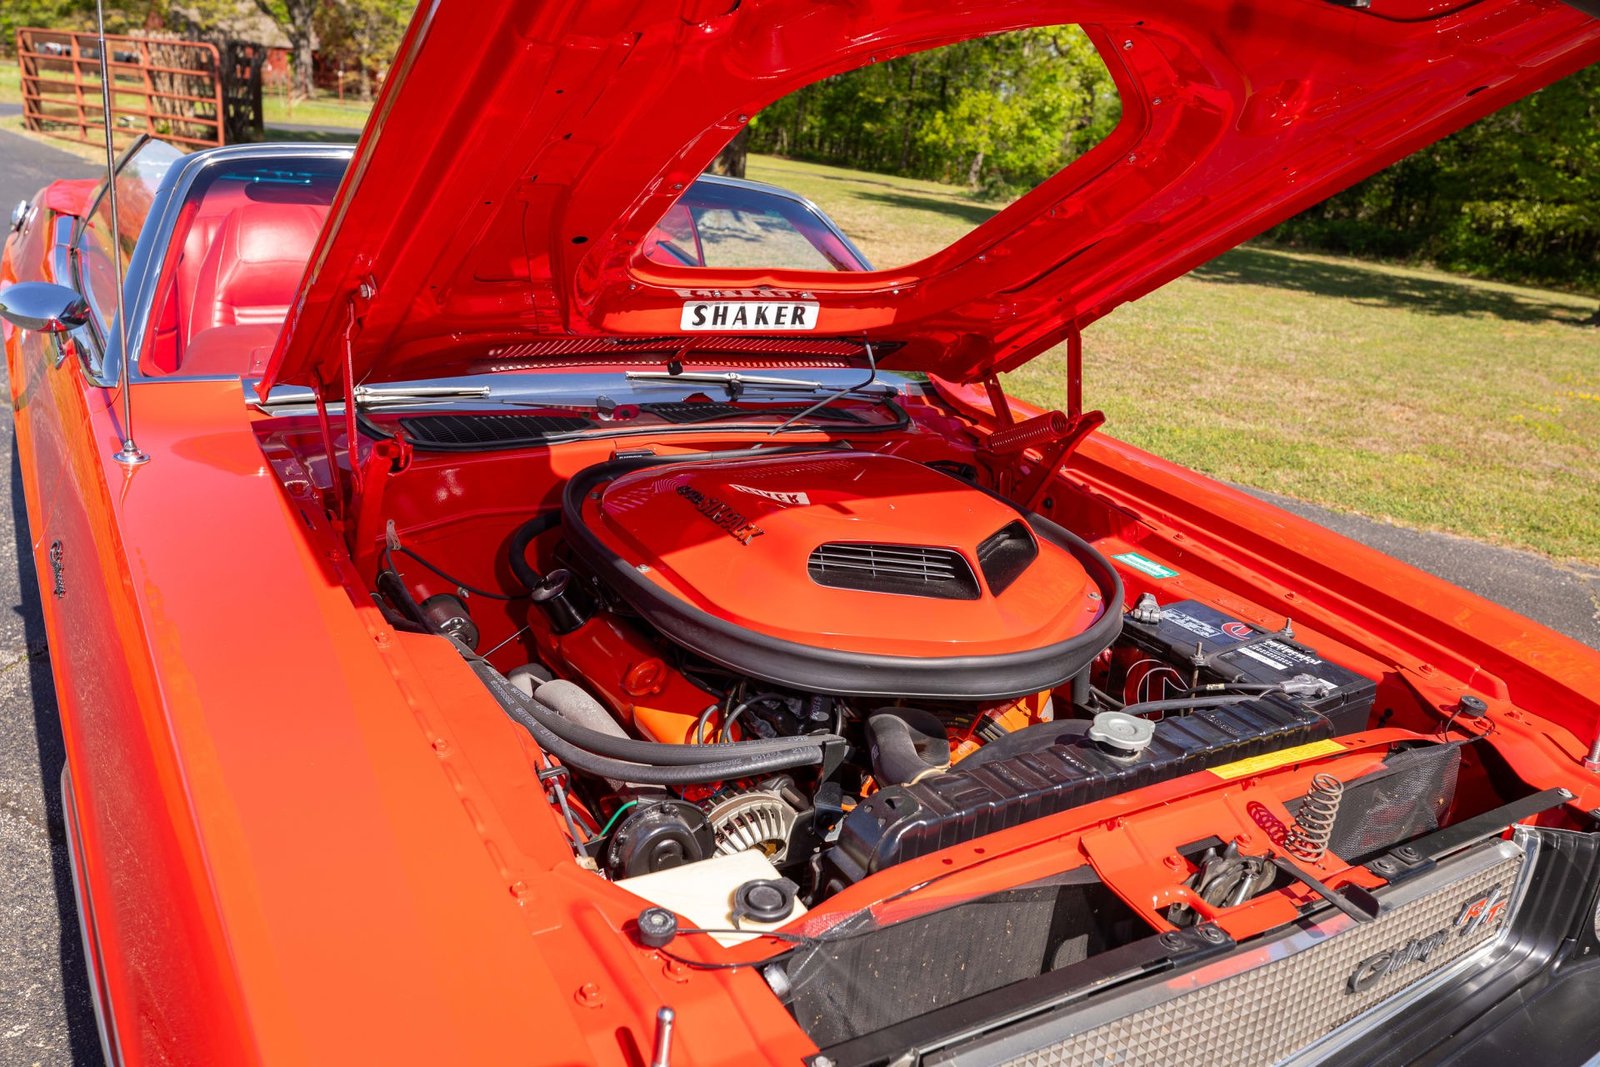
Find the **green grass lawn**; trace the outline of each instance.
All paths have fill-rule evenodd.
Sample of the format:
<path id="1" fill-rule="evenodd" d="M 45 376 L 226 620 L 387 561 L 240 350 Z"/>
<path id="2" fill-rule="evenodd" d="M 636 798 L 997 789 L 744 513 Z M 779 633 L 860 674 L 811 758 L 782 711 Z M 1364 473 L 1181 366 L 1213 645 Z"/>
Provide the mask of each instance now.
<path id="1" fill-rule="evenodd" d="M 264 125 L 270 128 L 284 123 L 345 128 L 357 133 L 366 122 L 370 107 L 353 101 L 345 103 L 332 98 L 320 98 L 292 103 L 280 94 L 266 93 L 263 102 Z"/>
<path id="2" fill-rule="evenodd" d="M 1470 280 L 1437 272 L 1246 245 L 1093 324 L 1085 333 L 1085 401 L 1107 412 L 1108 433 L 1215 477 L 1410 526 L 1443 530 L 1590 563 L 1600 562 L 1600 330 L 1579 325 L 1597 306 L 1594 298 Z M 754 158 L 748 176 L 788 187 L 816 199 L 879 265 L 903 264 L 945 246 L 997 209 L 948 187 L 777 159 Z M 1008 377 L 1007 389 L 1036 404 L 1061 405 L 1065 370 L 1060 352 L 1045 355 Z"/>

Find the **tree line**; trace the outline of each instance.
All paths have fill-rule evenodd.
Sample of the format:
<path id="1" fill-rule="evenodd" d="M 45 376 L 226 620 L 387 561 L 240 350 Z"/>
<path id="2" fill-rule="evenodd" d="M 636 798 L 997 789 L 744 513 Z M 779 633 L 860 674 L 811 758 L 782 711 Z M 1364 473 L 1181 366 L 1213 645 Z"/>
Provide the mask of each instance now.
<path id="1" fill-rule="evenodd" d="M 278 27 L 289 47 L 292 92 L 301 99 L 313 95 L 316 62 L 353 73 L 352 88 L 358 97 L 369 98 L 373 82 L 384 75 L 416 5 L 413 0 L 179 0 L 136 0 L 107 7 L 107 33 L 170 33 L 184 38 L 217 41 L 240 33 L 246 19 L 257 15 Z M 16 28 L 26 26 L 82 30 L 94 28 L 95 0 L 3 0 L 0 4 L 0 48 L 13 48 Z"/>
<path id="2" fill-rule="evenodd" d="M 1110 77 L 1084 33 L 1070 26 L 1019 31 L 971 41 L 878 63 L 807 86 L 765 109 L 750 123 L 749 150 L 961 185 L 990 197 L 1012 196 L 1045 180 L 1107 135 L 1120 117 L 1120 102 Z"/>
<path id="3" fill-rule="evenodd" d="M 1600 293 L 1600 65 L 1575 74 L 1497 112 L 1287 221 L 1267 235 L 1276 243 L 1359 256 L 1425 262 L 1472 275 Z"/>

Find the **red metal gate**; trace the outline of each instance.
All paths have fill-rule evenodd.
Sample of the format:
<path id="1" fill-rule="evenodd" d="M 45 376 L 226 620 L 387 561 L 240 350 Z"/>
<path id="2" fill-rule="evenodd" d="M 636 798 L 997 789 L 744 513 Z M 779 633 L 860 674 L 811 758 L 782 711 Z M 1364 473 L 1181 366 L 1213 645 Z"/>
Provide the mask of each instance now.
<path id="1" fill-rule="evenodd" d="M 188 147 L 216 146 L 225 142 L 223 93 L 219 51 L 213 44 L 160 38 L 107 35 L 114 138 L 131 140 L 142 133 Z M 94 144 L 103 143 L 99 40 L 96 34 L 21 27 L 16 35 L 26 127 L 51 136 Z"/>

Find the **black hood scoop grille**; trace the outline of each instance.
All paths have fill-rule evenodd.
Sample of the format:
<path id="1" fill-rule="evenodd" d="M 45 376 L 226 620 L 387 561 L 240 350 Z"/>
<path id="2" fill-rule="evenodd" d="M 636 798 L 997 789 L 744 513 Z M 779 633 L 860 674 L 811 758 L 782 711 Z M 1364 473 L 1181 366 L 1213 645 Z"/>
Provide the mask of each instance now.
<path id="1" fill-rule="evenodd" d="M 960 553 L 945 548 L 874 543 L 833 542 L 821 545 L 812 551 L 808 560 L 808 571 L 814 581 L 827 587 L 954 600 L 977 600 L 981 594 L 976 578 L 969 564 Z"/>

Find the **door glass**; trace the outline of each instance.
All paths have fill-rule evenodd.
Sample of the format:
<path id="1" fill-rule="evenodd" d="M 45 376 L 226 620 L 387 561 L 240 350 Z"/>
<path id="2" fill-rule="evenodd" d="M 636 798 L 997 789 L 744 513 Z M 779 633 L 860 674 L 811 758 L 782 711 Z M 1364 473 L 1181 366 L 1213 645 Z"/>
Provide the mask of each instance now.
<path id="1" fill-rule="evenodd" d="M 93 206 L 79 242 L 81 277 L 102 336 L 109 338 L 115 312 L 115 278 L 112 255 L 120 255 L 124 270 L 153 205 L 156 191 L 171 165 L 183 156 L 179 150 L 164 142 L 150 140 L 140 145 L 119 163 L 116 180 L 120 234 L 112 235 L 110 200 L 103 187 Z"/>

